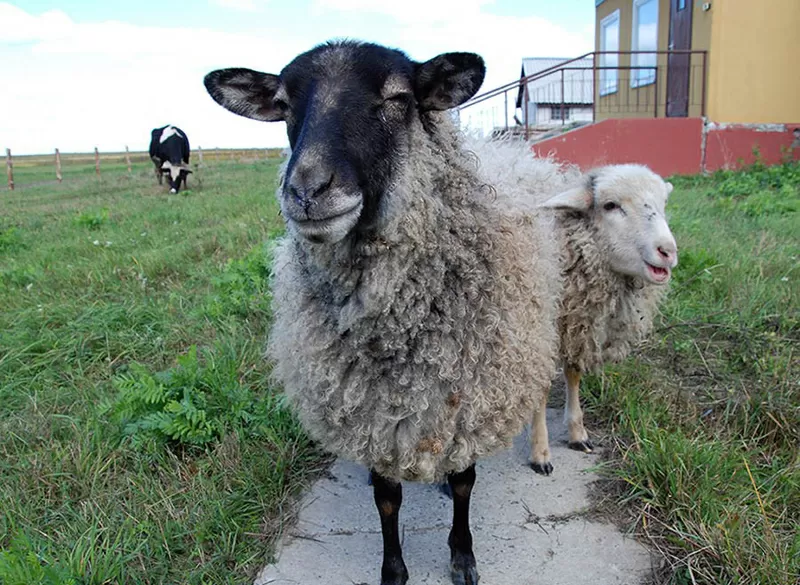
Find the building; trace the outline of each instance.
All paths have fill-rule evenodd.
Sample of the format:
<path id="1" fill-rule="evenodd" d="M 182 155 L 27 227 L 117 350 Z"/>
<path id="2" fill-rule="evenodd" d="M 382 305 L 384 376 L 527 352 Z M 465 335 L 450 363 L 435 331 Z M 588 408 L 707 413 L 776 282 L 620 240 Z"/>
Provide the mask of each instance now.
<path id="1" fill-rule="evenodd" d="M 523 125 L 539 128 L 575 123 L 587 123 L 593 121 L 593 58 L 586 58 L 571 60 L 564 58 L 525 58 L 522 63 L 521 80 L 516 100 L 517 116 Z M 522 81 L 528 79 L 527 84 Z"/>
<path id="2" fill-rule="evenodd" d="M 595 46 L 599 69 L 595 91 L 596 120 L 630 117 L 706 117 L 713 122 L 751 124 L 800 122 L 800 77 L 797 73 L 796 54 L 800 47 L 800 0 L 717 0 L 708 2 L 691 0 L 595 0 L 596 8 Z M 653 50 L 659 53 L 635 53 Z"/>

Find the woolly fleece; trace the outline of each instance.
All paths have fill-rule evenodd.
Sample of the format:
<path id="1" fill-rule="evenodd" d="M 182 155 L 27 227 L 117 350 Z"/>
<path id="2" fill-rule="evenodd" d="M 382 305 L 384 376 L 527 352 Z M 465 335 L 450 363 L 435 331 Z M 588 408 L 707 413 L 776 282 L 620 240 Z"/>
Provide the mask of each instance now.
<path id="1" fill-rule="evenodd" d="M 541 209 L 540 213 L 553 218 L 563 290 L 560 302 L 558 325 L 562 365 L 583 372 L 597 371 L 606 362 L 620 362 L 650 331 L 658 306 L 670 287 L 650 284 L 641 279 L 614 272 L 607 261 L 608 255 L 589 215 L 570 210 Z M 532 157 L 529 145 L 519 140 L 503 140 L 490 142 L 474 139 L 468 143 L 475 156 L 490 170 L 503 164 L 507 167 L 501 185 L 510 192 L 520 194 L 527 199 L 519 203 L 534 210 L 551 197 L 587 180 L 576 168 L 559 164 L 550 159 Z M 662 180 L 646 167 L 639 165 L 621 165 L 599 168 L 587 173 L 598 178 L 607 188 L 638 189 L 651 188 L 653 180 Z"/>
<path id="2" fill-rule="evenodd" d="M 467 153 L 448 113 L 430 112 L 412 123 L 410 153 L 400 166 L 396 183 L 383 197 L 379 227 L 370 233 L 352 233 L 337 244 L 314 244 L 288 233 L 276 248 L 273 272 L 274 322 L 268 350 L 275 378 L 281 383 L 309 433 L 327 451 L 361 463 L 388 478 L 431 482 L 467 468 L 478 458 L 507 447 L 536 407 L 555 372 L 557 342 L 556 315 L 561 280 L 551 230 L 544 217 L 517 204 L 534 196 L 522 181 L 509 193 L 507 181 L 498 179 L 509 174 L 508 161 L 492 166 L 483 165 L 479 176 L 475 157 Z"/>

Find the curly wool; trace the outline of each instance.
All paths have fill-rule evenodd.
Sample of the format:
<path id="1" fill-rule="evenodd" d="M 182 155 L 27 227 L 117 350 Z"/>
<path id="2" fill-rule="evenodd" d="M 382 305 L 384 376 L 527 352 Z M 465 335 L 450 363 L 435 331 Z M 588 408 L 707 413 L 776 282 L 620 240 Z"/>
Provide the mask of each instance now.
<path id="1" fill-rule="evenodd" d="M 479 178 L 474 159 L 462 150 L 461 139 L 446 114 L 430 113 L 424 123 L 413 126 L 409 159 L 403 162 L 397 184 L 383 198 L 379 227 L 367 234 L 351 235 L 337 244 L 317 245 L 289 234 L 277 246 L 273 271 L 274 321 L 268 352 L 274 363 L 273 373 L 296 408 L 306 429 L 327 451 L 365 465 L 388 478 L 431 482 L 467 468 L 478 458 L 508 446 L 537 405 L 554 374 L 557 348 L 556 315 L 560 284 L 551 227 L 542 224 L 543 219 L 513 203 L 527 197 L 488 187 L 482 178 L 502 175 L 507 169 L 485 169 Z"/>
<path id="2" fill-rule="evenodd" d="M 558 229 L 561 242 L 561 262 L 564 287 L 558 324 L 561 343 L 560 353 L 564 366 L 582 372 L 596 371 L 606 362 L 618 362 L 625 358 L 634 346 L 650 332 L 658 304 L 667 292 L 667 287 L 646 284 L 643 279 L 625 275 L 612 271 L 606 260 L 607 256 L 599 245 L 593 224 L 587 216 L 575 211 L 556 211 Z"/>
<path id="3" fill-rule="evenodd" d="M 564 287 L 561 297 L 558 324 L 560 343 L 559 355 L 563 365 L 582 372 L 598 371 L 605 362 L 617 362 L 623 360 L 635 345 L 650 332 L 657 307 L 669 288 L 648 284 L 642 279 L 620 274 L 612 270 L 608 262 L 608 253 L 602 247 L 594 226 L 589 216 L 570 210 L 539 210 L 554 220 L 553 228 L 558 245 L 560 272 Z M 574 167 L 560 164 L 548 158 L 533 158 L 529 145 L 519 140 L 502 140 L 490 142 L 477 139 L 467 143 L 483 165 L 491 169 L 505 164 L 506 170 L 499 185 L 526 198 L 518 203 L 534 209 L 554 195 L 583 180 L 581 173 Z M 528 191 L 519 189 L 524 184 Z"/>

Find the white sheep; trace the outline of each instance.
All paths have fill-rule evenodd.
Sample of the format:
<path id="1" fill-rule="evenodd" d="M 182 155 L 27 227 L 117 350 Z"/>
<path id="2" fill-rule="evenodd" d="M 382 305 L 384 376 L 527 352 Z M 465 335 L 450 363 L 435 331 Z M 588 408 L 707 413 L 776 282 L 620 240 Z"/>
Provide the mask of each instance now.
<path id="1" fill-rule="evenodd" d="M 605 363 L 621 361 L 649 332 L 659 303 L 665 295 L 672 270 L 678 263 L 677 246 L 666 220 L 665 205 L 672 186 L 644 166 L 628 164 L 602 167 L 588 173 L 574 186 L 547 200 L 542 206 L 555 211 L 557 236 L 560 242 L 562 275 L 564 286 L 559 317 L 560 359 L 563 365 L 567 397 L 564 414 L 569 434 L 569 447 L 590 453 L 593 449 L 584 425 L 579 399 L 580 378 L 584 373 L 596 371 Z M 531 466 L 537 473 L 548 474 L 552 472 L 545 412 L 546 398 L 535 413 L 532 422 Z"/>
<path id="2" fill-rule="evenodd" d="M 564 417 L 569 431 L 569 447 L 589 453 L 593 448 L 583 424 L 583 416 L 579 401 L 579 387 L 582 374 L 597 370 L 607 362 L 618 362 L 628 355 L 632 347 L 649 333 L 659 303 L 666 293 L 672 270 L 678 261 L 676 243 L 665 218 L 665 205 L 672 186 L 646 167 L 632 164 L 604 166 L 582 174 L 575 168 L 544 158 L 533 158 L 528 144 L 517 140 L 486 141 L 474 138 L 467 144 L 485 168 L 494 169 L 505 164 L 506 172 L 497 186 L 513 193 L 522 193 L 526 200 L 518 203 L 553 214 L 553 240 L 558 242 L 559 265 L 563 287 L 559 310 L 559 356 L 566 380 L 567 394 Z M 536 472 L 548 475 L 552 472 L 545 412 L 548 391 L 532 419 L 531 466 Z"/>
<path id="3" fill-rule="evenodd" d="M 370 467 L 384 543 L 382 585 L 402 585 L 409 579 L 399 541 L 398 514 L 402 500 L 401 479 L 433 482 L 446 476 L 453 492 L 454 514 L 450 535 L 451 577 L 457 585 L 477 584 L 478 579 L 467 515 L 477 459 L 509 445 L 538 403 L 555 373 L 557 342 L 556 315 L 560 284 L 557 254 L 545 216 L 516 203 L 533 197 L 529 185 L 508 179 L 507 160 L 478 174 L 474 158 L 466 153 L 448 112 L 474 95 L 484 78 L 482 58 L 470 53 L 448 53 L 418 64 L 398 50 L 349 41 L 325 44 L 297 57 L 278 76 L 237 68 L 208 74 L 205 87 L 216 101 L 235 113 L 264 121 L 285 120 L 292 150 L 278 195 L 288 231 L 275 252 L 273 292 L 274 324 L 268 345 L 275 378 L 281 383 L 309 433 L 327 450 Z"/>

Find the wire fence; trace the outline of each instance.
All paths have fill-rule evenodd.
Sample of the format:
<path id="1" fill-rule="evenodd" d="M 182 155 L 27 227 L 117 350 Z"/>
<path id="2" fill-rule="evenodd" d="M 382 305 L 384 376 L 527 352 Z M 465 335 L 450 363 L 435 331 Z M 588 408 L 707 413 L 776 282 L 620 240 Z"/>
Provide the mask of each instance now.
<path id="1" fill-rule="evenodd" d="M 143 172 L 154 173 L 154 165 L 147 152 L 136 151 L 132 152 L 126 146 L 124 151 L 102 153 L 96 148 L 91 153 L 62 153 L 58 148 L 52 154 L 30 155 L 13 155 L 12 149 L 6 148 L 7 189 L 12 190 L 49 183 L 57 184 L 94 176 L 99 178 L 108 173 L 123 173 L 132 174 Z M 279 148 L 255 149 L 205 149 L 198 147 L 192 153 L 190 165 L 197 171 L 204 166 L 226 163 L 244 163 L 281 158 L 284 150 Z"/>

